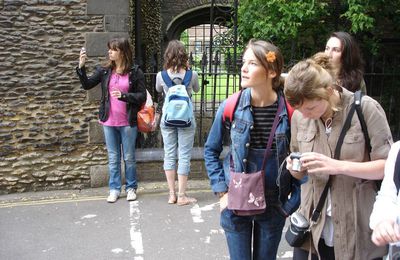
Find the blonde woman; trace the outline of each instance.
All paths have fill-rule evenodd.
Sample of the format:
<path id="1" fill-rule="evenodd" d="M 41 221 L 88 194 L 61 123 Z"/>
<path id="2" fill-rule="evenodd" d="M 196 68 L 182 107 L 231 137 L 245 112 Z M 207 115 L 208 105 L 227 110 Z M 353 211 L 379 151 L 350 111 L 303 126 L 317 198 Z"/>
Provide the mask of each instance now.
<path id="1" fill-rule="evenodd" d="M 382 257 L 386 252 L 385 248 L 376 246 L 370 241 L 371 233 L 368 224 L 374 201 L 377 188 L 374 180 L 383 179 L 384 166 L 392 141 L 392 137 L 385 114 L 381 106 L 373 99 L 367 96 L 363 96 L 361 106 L 368 130 L 372 149 L 369 162 L 368 151 L 357 115 L 353 116 L 350 127 L 345 136 L 341 151 L 339 161 L 332 158 L 343 125 L 353 101 L 353 93 L 344 88 L 335 85 L 332 75 L 332 66 L 327 55 L 320 53 L 312 58 L 297 63 L 290 71 L 285 81 L 285 94 L 289 102 L 296 110 L 293 115 L 291 129 L 291 151 L 301 153 L 302 168 L 298 171 L 292 171 L 292 160 L 287 158 L 287 168 L 295 178 L 302 179 L 307 175 L 308 181 L 301 186 L 301 200 L 300 211 L 308 220 L 318 202 L 330 175 L 332 180 L 327 198 L 317 223 L 311 227 L 311 235 L 301 247 L 294 249 L 294 259 L 308 259 L 309 255 L 314 259 L 339 259 L 343 260 L 366 259 L 373 259 Z"/>

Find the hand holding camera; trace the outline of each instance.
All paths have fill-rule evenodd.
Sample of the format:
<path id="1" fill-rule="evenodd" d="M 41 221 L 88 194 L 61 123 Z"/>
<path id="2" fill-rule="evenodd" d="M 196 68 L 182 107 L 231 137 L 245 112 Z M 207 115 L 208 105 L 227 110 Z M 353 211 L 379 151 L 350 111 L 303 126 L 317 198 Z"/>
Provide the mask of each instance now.
<path id="1" fill-rule="evenodd" d="M 85 47 L 82 47 L 80 51 L 79 62 L 79 68 L 82 68 L 85 64 L 86 59 L 87 55 L 86 56 L 86 51 Z"/>
<path id="2" fill-rule="evenodd" d="M 302 156 L 302 154 L 298 152 L 293 152 L 287 157 L 286 162 L 286 166 L 287 170 L 289 170 L 293 177 L 299 180 L 303 179 L 303 176 L 304 178 L 306 172 L 304 167 L 302 167 L 302 163 L 300 159 Z"/>
<path id="3" fill-rule="evenodd" d="M 292 161 L 292 170 L 295 171 L 300 172 L 301 170 L 301 168 L 302 164 L 300 160 L 301 156 L 302 156 L 300 152 L 294 152 L 290 154 L 290 158 Z"/>

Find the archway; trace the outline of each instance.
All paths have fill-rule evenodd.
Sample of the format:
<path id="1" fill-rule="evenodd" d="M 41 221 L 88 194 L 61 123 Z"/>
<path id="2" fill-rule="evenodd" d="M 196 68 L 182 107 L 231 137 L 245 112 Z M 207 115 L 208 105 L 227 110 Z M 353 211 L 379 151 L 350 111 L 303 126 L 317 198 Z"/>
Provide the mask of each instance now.
<path id="1" fill-rule="evenodd" d="M 206 5 L 194 8 L 193 8 L 186 11 L 177 16 L 168 24 L 164 38 L 164 42 L 174 39 L 178 39 L 181 34 L 185 29 L 198 25 L 211 23 L 226 26 L 228 22 L 232 20 L 234 12 L 234 10 L 232 6 L 217 5 L 213 7 L 210 5 Z"/>

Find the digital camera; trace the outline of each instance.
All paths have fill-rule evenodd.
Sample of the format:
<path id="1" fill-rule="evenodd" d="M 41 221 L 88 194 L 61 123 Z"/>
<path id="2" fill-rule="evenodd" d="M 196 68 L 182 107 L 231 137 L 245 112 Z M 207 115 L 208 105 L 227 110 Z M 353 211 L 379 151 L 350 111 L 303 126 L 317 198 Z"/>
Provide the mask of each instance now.
<path id="1" fill-rule="evenodd" d="M 294 152 L 290 154 L 290 158 L 292 161 L 292 170 L 295 171 L 300 171 L 302 165 L 300 160 L 301 156 L 301 153 L 297 152 Z"/>

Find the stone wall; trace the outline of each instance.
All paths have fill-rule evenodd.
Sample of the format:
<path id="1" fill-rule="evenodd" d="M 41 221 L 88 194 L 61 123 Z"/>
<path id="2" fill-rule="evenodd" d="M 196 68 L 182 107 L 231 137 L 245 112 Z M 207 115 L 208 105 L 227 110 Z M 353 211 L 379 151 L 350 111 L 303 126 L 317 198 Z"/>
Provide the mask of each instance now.
<path id="1" fill-rule="evenodd" d="M 87 67 L 91 69 L 97 64 L 104 61 L 107 40 L 115 35 L 124 35 L 129 37 L 130 23 L 129 0 L 104 1 L 98 0 L 2 0 L 0 4 L 0 61 L 0 89 L 0 194 L 23 191 L 90 187 L 94 176 L 99 175 L 106 176 L 107 154 L 102 139 L 102 132 L 96 131 L 98 102 L 98 94 L 94 91 L 82 91 L 74 69 L 77 64 L 79 51 L 82 46 L 86 46 L 88 57 Z"/>
<path id="2" fill-rule="evenodd" d="M 103 145 L 88 145 L 89 123 L 96 120 L 95 110 L 97 105 L 86 101 L 86 92 L 81 89 L 73 68 L 77 65 L 79 49 L 85 45 L 85 32 L 104 32 L 103 15 L 86 15 L 86 0 L 23 0 L 3 0 L 0 9 L 0 58 L 1 62 L 0 73 L 1 90 L 0 99 L 0 193 L 19 192 L 30 190 L 89 187 L 90 183 L 89 166 L 107 163 Z M 100 59 L 90 59 L 87 66 L 93 66 Z"/>
<path id="3" fill-rule="evenodd" d="M 82 46 L 86 47 L 88 56 L 87 67 L 91 71 L 95 65 L 105 61 L 106 43 L 110 38 L 117 35 L 130 37 L 134 43 L 133 27 L 134 0 L 0 0 L 0 194 L 29 191 L 59 189 L 80 189 L 88 187 L 107 185 L 107 155 L 103 140 L 102 131 L 97 122 L 99 90 L 87 91 L 81 90 L 75 71 L 78 61 L 79 51 Z M 201 4 L 207 1 L 178 1 L 165 5 L 166 1 L 157 1 L 147 0 L 142 2 L 142 30 L 145 59 L 145 70 L 152 72 L 160 68 L 162 39 L 161 24 L 165 22 L 161 17 L 161 6 L 173 7 L 176 13 L 175 5 L 190 6 Z M 162 149 L 140 149 L 137 154 L 138 162 L 138 180 L 163 180 L 162 167 Z M 206 176 L 201 158 L 203 151 L 194 149 L 193 154 L 198 160 L 193 162 L 193 177 L 202 179 Z M 147 87 L 151 90 L 154 83 L 150 74 Z M 158 132 L 154 138 L 161 138 Z"/>

